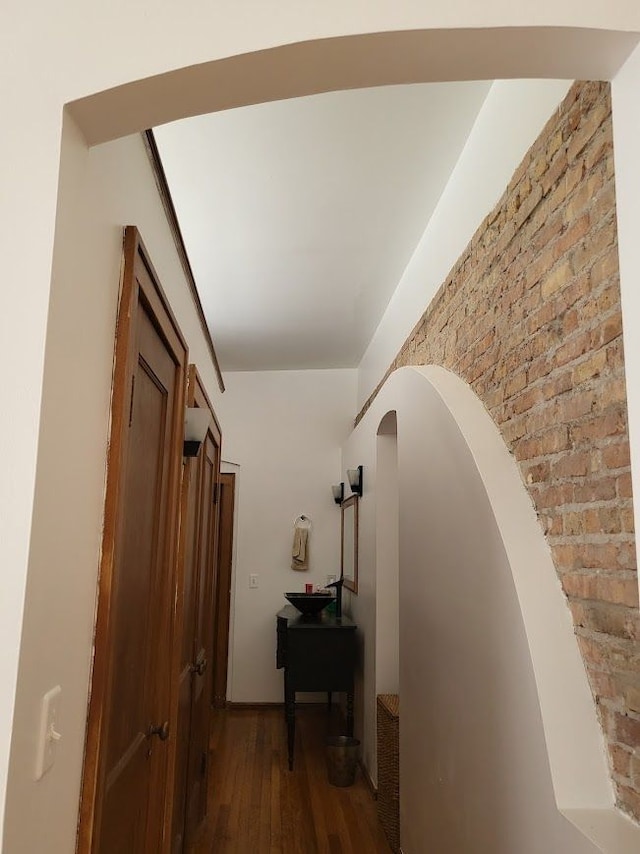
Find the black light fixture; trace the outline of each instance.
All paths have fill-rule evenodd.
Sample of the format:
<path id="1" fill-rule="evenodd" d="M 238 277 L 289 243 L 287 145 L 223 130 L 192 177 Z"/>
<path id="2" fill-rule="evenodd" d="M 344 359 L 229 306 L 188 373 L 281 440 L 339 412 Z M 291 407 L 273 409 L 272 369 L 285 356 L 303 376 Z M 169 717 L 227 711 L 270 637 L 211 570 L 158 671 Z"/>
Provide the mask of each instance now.
<path id="1" fill-rule="evenodd" d="M 196 457 L 205 438 L 210 424 L 210 413 L 208 409 L 197 407 L 187 407 L 185 411 L 183 457 Z"/>
<path id="2" fill-rule="evenodd" d="M 332 490 L 334 501 L 337 505 L 341 505 L 344 499 L 344 482 L 337 484 L 331 486 Z"/>
<path id="3" fill-rule="evenodd" d="M 351 490 L 355 494 L 362 497 L 363 491 L 363 466 L 361 465 L 356 469 L 351 469 L 347 471 L 348 478 Z"/>

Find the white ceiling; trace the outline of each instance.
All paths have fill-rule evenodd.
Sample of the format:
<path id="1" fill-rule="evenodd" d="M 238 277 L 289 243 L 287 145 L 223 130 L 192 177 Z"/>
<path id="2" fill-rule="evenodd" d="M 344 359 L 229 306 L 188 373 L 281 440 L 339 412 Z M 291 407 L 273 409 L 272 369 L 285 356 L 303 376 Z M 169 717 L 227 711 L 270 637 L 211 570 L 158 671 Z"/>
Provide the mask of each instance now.
<path id="1" fill-rule="evenodd" d="M 490 85 L 484 82 L 406 85 L 331 93 L 235 109 L 181 121 L 154 129 L 157 142 L 192 267 L 223 371 L 355 367 L 359 363 L 443 190 Z"/>

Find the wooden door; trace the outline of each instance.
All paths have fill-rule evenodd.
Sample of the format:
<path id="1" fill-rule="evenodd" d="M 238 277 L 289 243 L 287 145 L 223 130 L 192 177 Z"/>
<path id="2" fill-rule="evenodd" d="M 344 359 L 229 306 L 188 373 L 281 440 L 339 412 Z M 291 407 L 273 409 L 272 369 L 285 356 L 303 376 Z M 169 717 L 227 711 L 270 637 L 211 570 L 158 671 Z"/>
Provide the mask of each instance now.
<path id="1" fill-rule="evenodd" d="M 189 405 L 208 408 L 211 414 L 211 425 L 198 457 L 186 461 L 183 479 L 182 513 L 185 520 L 182 531 L 181 553 L 183 557 L 182 610 L 183 617 L 179 685 L 178 742 L 172 835 L 172 851 L 176 854 L 187 850 L 206 814 L 208 756 L 213 634 L 213 606 L 217 576 L 218 487 L 221 436 L 213 411 L 194 366 L 190 366 Z"/>
<path id="2" fill-rule="evenodd" d="M 235 473 L 222 473 L 220 477 L 221 486 L 220 495 L 218 551 L 218 579 L 214 618 L 214 641 L 213 664 L 213 705 L 217 708 L 224 708 L 226 703 L 229 638 L 231 581 L 232 573 L 233 538 L 235 494 Z"/>
<path id="3" fill-rule="evenodd" d="M 78 850 L 100 854 L 158 854 L 168 849 L 164 839 L 165 801 L 170 768 L 172 688 L 171 677 L 179 492 L 187 350 L 135 228 L 126 229 L 124 278 L 118 317 L 109 460 L 95 648 Z"/>

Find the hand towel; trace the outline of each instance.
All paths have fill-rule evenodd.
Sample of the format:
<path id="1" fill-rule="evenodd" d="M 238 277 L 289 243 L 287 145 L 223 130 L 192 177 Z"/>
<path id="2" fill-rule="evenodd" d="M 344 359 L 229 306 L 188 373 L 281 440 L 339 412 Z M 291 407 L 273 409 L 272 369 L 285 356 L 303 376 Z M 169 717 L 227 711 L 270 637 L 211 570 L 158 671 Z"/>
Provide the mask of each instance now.
<path id="1" fill-rule="evenodd" d="M 308 569 L 308 538 L 309 532 L 307 527 L 295 526 L 294 531 L 291 568 L 300 571 Z"/>

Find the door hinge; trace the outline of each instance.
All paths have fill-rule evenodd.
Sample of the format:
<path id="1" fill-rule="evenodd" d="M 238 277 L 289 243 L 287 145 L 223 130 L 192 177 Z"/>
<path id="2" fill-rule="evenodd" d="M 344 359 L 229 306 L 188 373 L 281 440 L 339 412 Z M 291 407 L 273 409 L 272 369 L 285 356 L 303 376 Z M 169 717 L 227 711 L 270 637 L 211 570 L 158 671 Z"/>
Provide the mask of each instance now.
<path id="1" fill-rule="evenodd" d="M 213 495 L 213 503 L 216 504 L 220 503 L 221 498 L 222 486 L 222 482 L 218 481 L 214 484 Z"/>

